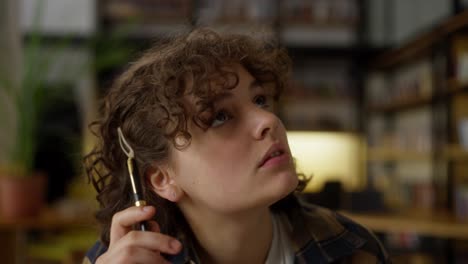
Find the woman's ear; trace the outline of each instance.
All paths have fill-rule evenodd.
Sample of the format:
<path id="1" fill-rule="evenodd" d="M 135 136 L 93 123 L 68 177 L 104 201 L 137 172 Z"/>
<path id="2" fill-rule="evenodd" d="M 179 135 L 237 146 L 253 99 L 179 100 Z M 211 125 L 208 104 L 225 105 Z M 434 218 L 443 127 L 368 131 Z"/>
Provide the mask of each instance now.
<path id="1" fill-rule="evenodd" d="M 145 175 L 147 180 L 150 185 L 149 187 L 156 193 L 161 197 L 173 202 L 177 202 L 181 199 L 183 195 L 183 191 L 177 184 L 174 180 L 169 168 L 165 166 L 152 166 L 148 168 Z"/>

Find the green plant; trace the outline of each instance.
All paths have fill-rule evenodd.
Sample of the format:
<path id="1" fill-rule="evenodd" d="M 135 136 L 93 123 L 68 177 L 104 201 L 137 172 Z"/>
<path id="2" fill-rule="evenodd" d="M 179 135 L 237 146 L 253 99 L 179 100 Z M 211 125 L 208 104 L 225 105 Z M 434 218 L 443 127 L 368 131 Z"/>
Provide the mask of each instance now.
<path id="1" fill-rule="evenodd" d="M 15 139 L 11 149 L 7 150 L 8 161 L 7 169 L 15 175 L 29 175 L 33 168 L 34 156 L 37 146 L 35 137 L 38 125 L 38 114 L 44 102 L 43 101 L 45 91 L 44 80 L 51 60 L 44 60 L 40 53 L 42 45 L 42 40 L 38 27 L 41 14 L 42 1 L 38 1 L 38 9 L 37 7 L 34 21 L 35 27 L 30 36 L 24 43 L 24 53 L 20 78 L 16 81 L 12 80 L 7 76 L 0 75 L 0 88 L 13 107 L 13 114 L 9 113 L 5 103 L 0 109 L 1 123 L 5 126 L 1 129 L 15 129 Z M 15 123 L 10 117 L 15 116 Z"/>
<path id="2" fill-rule="evenodd" d="M 13 109 L 14 114 L 9 113 L 8 105 L 0 105 L 0 122 L 1 130 L 12 129 L 16 132 L 12 148 L 7 150 L 6 168 L 12 175 L 30 175 L 34 168 L 34 161 L 38 145 L 38 131 L 40 124 L 40 114 L 48 102 L 44 102 L 45 94 L 53 92 L 47 85 L 46 77 L 52 64 L 57 60 L 60 53 L 70 46 L 72 38 L 68 36 L 61 37 L 56 42 L 52 53 L 46 56 L 42 53 L 51 43 L 44 43 L 44 38 L 40 28 L 40 22 L 45 5 L 43 0 L 38 0 L 36 4 L 33 27 L 29 36 L 23 43 L 24 54 L 22 64 L 21 75 L 18 81 L 13 81 L 0 71 L 0 96 L 6 96 Z M 127 25 L 119 30 L 108 34 L 96 35 L 85 40 L 84 46 L 95 50 L 96 54 L 92 67 L 95 72 L 104 71 L 127 62 L 131 56 L 133 47 L 125 43 L 124 39 L 134 23 L 127 23 Z M 80 78 L 86 71 L 86 67 L 79 66 L 80 69 L 75 77 Z M 14 121 L 11 117 L 15 117 Z"/>

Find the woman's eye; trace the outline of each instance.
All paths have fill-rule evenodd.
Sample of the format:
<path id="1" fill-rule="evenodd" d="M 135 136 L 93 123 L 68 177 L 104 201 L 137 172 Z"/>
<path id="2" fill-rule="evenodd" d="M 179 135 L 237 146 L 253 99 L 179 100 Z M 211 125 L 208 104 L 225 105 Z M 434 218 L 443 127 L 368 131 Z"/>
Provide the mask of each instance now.
<path id="1" fill-rule="evenodd" d="M 227 121 L 231 119 L 231 116 L 225 111 L 218 111 L 215 115 L 212 122 L 211 123 L 211 127 L 217 127 L 223 124 Z"/>
<path id="2" fill-rule="evenodd" d="M 263 108 L 268 107 L 268 100 L 267 96 L 263 95 L 259 95 L 254 98 L 254 103 L 259 106 Z"/>

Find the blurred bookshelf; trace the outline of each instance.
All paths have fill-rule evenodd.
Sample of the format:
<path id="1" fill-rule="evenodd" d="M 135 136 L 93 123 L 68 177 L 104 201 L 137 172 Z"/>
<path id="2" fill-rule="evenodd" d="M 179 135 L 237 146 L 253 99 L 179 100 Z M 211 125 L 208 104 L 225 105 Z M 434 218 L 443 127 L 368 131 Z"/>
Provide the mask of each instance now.
<path id="1" fill-rule="evenodd" d="M 314 1 L 287 1 L 283 0 L 279 2 L 279 22 L 280 26 L 279 31 L 279 37 L 281 41 L 287 45 L 292 45 L 299 46 L 303 45 L 307 46 L 316 45 L 346 47 L 353 45 L 359 42 L 359 37 L 357 33 L 359 22 L 362 18 L 359 7 L 359 2 L 354 0 Z"/>
<path id="2" fill-rule="evenodd" d="M 37 216 L 32 218 L 20 219 L 13 221 L 11 221 L 0 218 L 0 230 L 9 230 L 13 229 L 24 230 L 32 230 L 36 229 L 43 230 L 57 230 L 71 228 L 87 228 L 94 229 L 97 223 L 93 218 L 90 212 L 79 215 L 75 214 L 69 215 L 61 213 L 57 210 L 51 209 L 50 208 L 44 210 L 41 214 Z"/>
<path id="3" fill-rule="evenodd" d="M 437 239 L 424 246 L 419 244 L 410 249 L 429 259 L 438 259 L 444 263 L 453 263 L 457 260 L 466 259 L 466 255 L 459 253 L 466 250 L 468 223 L 468 180 L 465 170 L 468 164 L 468 147 L 465 140 L 468 135 L 464 124 L 468 114 L 468 103 L 466 75 L 468 71 L 466 67 L 468 15 L 465 11 L 446 20 L 397 47 L 379 56 L 370 64 L 365 84 L 366 126 L 364 130 L 367 136 L 368 146 L 367 156 L 369 183 L 383 195 L 387 213 L 349 215 L 378 232 L 384 233 L 389 237 L 393 234 L 410 234 L 416 240 L 426 237 Z M 435 253 L 426 249 L 443 242 L 444 251 Z M 405 242 L 393 240 L 393 250 L 397 251 L 405 246 Z M 442 253 L 443 258 L 435 256 Z"/>
<path id="4" fill-rule="evenodd" d="M 361 32 L 366 17 L 364 1 L 352 0 L 343 1 L 278 1 L 277 37 L 282 44 L 287 47 L 294 63 L 293 82 L 289 91 L 282 102 L 279 114 L 285 124 L 286 128 L 290 130 L 317 131 L 338 131 L 355 133 L 360 130 L 359 125 L 360 116 L 359 101 L 360 83 L 362 82 L 363 70 L 362 66 L 368 57 L 370 48 L 365 46 Z"/>
<path id="5" fill-rule="evenodd" d="M 171 32 L 188 30 L 204 25 L 218 29 L 245 33 L 272 40 L 286 47 L 293 60 L 294 68 L 291 88 L 280 103 L 279 114 L 288 130 L 313 131 L 342 131 L 366 135 L 368 141 L 367 158 L 368 183 L 381 193 L 386 207 L 377 212 L 344 209 L 344 214 L 379 233 L 391 252 L 401 250 L 400 263 L 447 263 L 463 255 L 468 237 L 468 138 L 467 132 L 461 133 L 464 118 L 468 118 L 468 69 L 468 33 L 468 14 L 462 13 L 389 51 L 382 52 L 383 47 L 374 47 L 365 40 L 368 1 L 360 0 L 297 1 L 277 0 L 233 1 L 197 0 L 96 0 L 96 33 L 109 38 L 107 44 L 93 46 L 96 59 L 107 50 L 123 52 L 105 69 L 97 69 L 95 89 L 102 94 L 130 59 L 130 54 L 136 54 L 158 40 L 170 36 Z M 0 229 L 21 247 L 26 247 L 31 255 L 44 262 L 48 259 L 37 252 L 49 252 L 48 245 L 60 243 L 64 237 L 74 237 L 67 231 L 82 228 L 93 234 L 95 225 L 91 215 L 70 219 L 49 211 L 37 218 L 13 223 L 0 220 Z M 89 33 L 71 39 L 79 47 L 90 39 Z M 425 239 L 430 237 L 428 246 L 441 245 L 442 250 L 424 252 Z M 50 249 L 51 263 L 62 263 L 63 258 Z M 55 42 L 60 34 L 55 31 L 43 34 Z M 37 248 L 27 248 L 31 241 L 37 242 Z"/>
<path id="6" fill-rule="evenodd" d="M 96 240 L 98 236 L 98 224 L 93 218 L 91 212 L 80 212 L 70 213 L 68 209 L 64 211 L 56 208 L 47 208 L 40 215 L 33 217 L 20 219 L 13 221 L 0 218 L 0 243 L 1 247 L 2 263 L 81 263 L 84 255 L 87 250 Z"/>
<path id="7" fill-rule="evenodd" d="M 355 213 L 343 211 L 342 213 L 346 216 L 356 221 L 377 232 L 390 233 L 411 233 L 445 239 L 447 238 L 464 240 L 468 240 L 468 228 L 466 227 L 467 223 L 453 216 L 453 214 L 441 211 L 428 213 L 429 212 L 415 211 L 396 214 L 384 213 Z"/>
<path id="8" fill-rule="evenodd" d="M 367 152 L 368 160 L 373 161 L 388 161 L 395 160 L 393 161 L 403 160 L 401 161 L 410 160 L 428 160 L 433 159 L 434 153 L 427 151 L 417 151 L 404 149 L 388 148 L 370 148 Z M 457 161 L 468 161 L 468 150 L 458 145 L 447 145 L 441 152 L 440 159 L 450 160 Z"/>
<path id="9" fill-rule="evenodd" d="M 194 1 L 190 0 L 176 0 L 172 1 L 166 0 L 147 1 L 143 0 L 132 1 L 126 0 L 105 0 L 96 2 L 98 11 L 98 21 L 100 29 L 109 32 L 119 32 L 127 38 L 141 39 L 154 38 L 159 35 L 163 35 L 175 30 L 187 30 L 191 25 L 192 16 L 194 12 Z"/>
<path id="10" fill-rule="evenodd" d="M 286 47 L 292 56 L 294 65 L 294 90 L 281 105 L 279 113 L 289 130 L 333 130 L 358 132 L 359 128 L 359 108 L 357 104 L 359 97 L 359 84 L 362 80 L 362 62 L 369 58 L 371 48 L 364 45 L 361 34 L 365 16 L 363 16 L 364 1 L 356 0 L 306 1 L 262 0 L 251 1 L 179 0 L 173 1 L 163 0 L 151 1 L 108 0 L 98 2 L 98 19 L 101 31 L 113 31 L 126 28 L 128 33 L 122 35 L 124 39 L 140 40 L 146 43 L 169 36 L 171 32 L 179 30 L 189 30 L 196 26 L 207 26 L 223 31 L 244 33 L 276 42 Z M 109 83 L 103 79 L 100 83 Z"/>

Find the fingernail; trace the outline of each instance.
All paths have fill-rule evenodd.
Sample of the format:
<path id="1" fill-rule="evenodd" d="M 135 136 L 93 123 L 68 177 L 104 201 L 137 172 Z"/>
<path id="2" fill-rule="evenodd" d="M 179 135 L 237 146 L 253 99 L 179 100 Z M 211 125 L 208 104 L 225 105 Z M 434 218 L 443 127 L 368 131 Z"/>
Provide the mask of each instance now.
<path id="1" fill-rule="evenodd" d="M 145 212 L 149 212 L 151 210 L 151 206 L 145 206 L 141 209 Z"/>
<path id="2" fill-rule="evenodd" d="M 177 240 L 172 240 L 170 243 L 171 248 L 178 251 L 182 246 L 182 244 Z"/>

